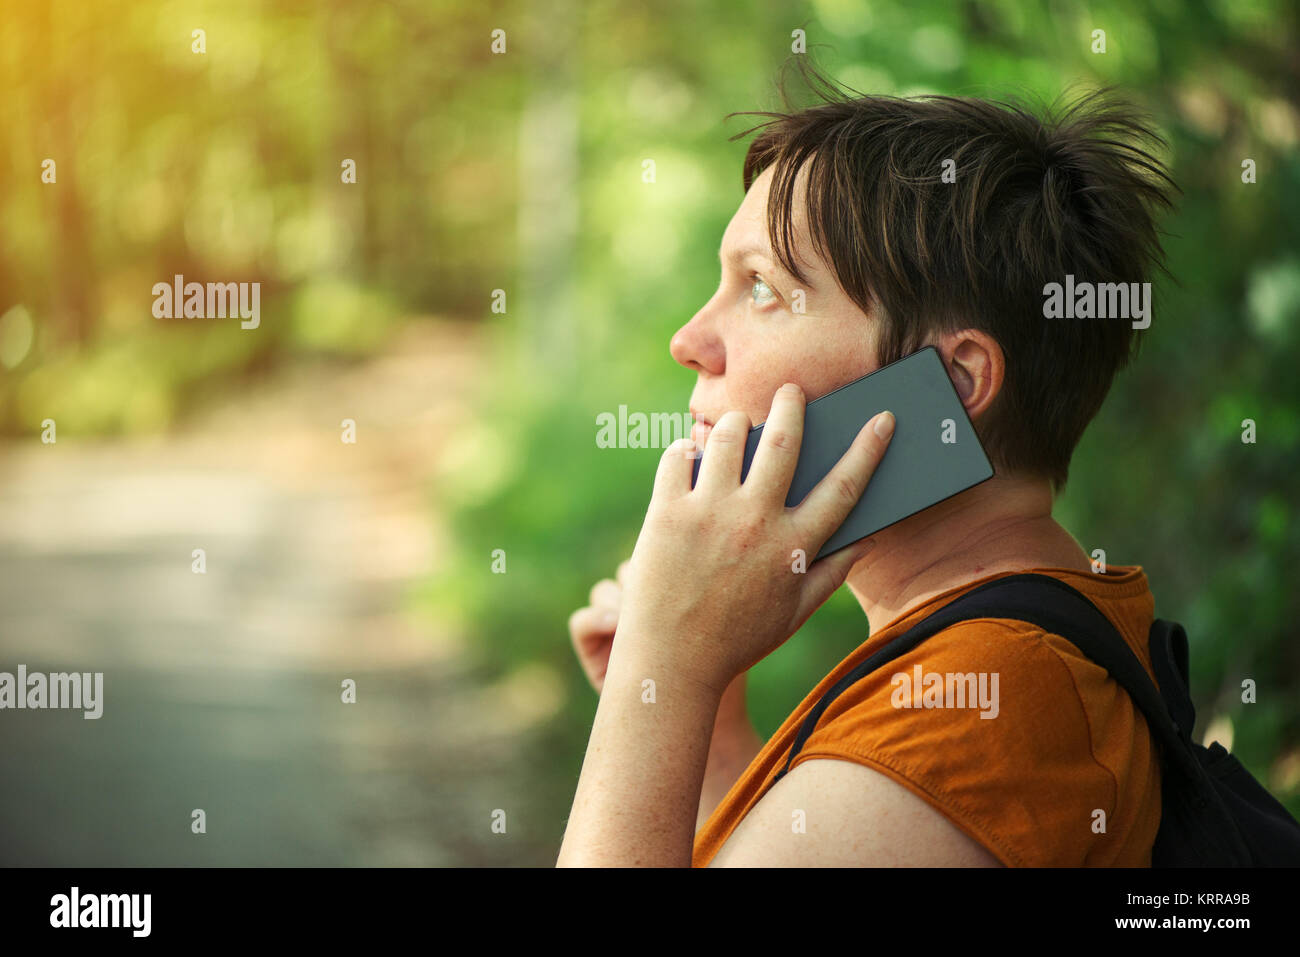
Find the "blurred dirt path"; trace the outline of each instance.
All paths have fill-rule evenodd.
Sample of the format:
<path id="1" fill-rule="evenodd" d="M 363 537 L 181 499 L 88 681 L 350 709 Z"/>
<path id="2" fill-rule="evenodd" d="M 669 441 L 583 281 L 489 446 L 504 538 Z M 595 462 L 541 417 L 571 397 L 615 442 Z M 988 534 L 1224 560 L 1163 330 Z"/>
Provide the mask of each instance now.
<path id="1" fill-rule="evenodd" d="M 7 446 L 0 464 L 0 671 L 104 671 L 104 716 L 88 722 L 78 712 L 0 711 L 0 865 L 415 865 L 548 863 L 555 852 L 532 839 L 517 813 L 503 836 L 490 830 L 492 810 L 526 808 L 529 735 L 559 705 L 546 682 L 485 686 L 469 669 L 458 637 L 436 622 L 403 612 L 408 587 L 433 573 L 445 534 L 429 491 L 444 434 L 471 413 L 472 381 L 483 372 L 487 348 L 473 328 L 417 323 L 383 356 L 358 365 L 300 365 L 278 372 L 188 422 L 175 436 L 149 441 L 89 442 L 61 433 L 55 446 Z M 207 834 L 191 834 L 191 810 L 207 814 Z M 357 703 L 339 700 L 344 678 L 356 680 Z M 340 441 L 344 418 L 356 420 L 356 445 Z M 206 552 L 206 574 L 192 572 L 192 551 Z"/>

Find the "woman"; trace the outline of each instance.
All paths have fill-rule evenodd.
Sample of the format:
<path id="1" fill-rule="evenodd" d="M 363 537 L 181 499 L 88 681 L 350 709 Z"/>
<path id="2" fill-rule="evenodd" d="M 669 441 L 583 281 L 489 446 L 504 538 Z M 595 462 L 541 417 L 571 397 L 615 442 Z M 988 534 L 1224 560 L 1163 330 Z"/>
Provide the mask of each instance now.
<path id="1" fill-rule="evenodd" d="M 836 699 L 786 775 L 776 779 L 804 716 L 825 690 L 880 645 L 983 581 L 1027 570 L 1057 577 L 1086 595 L 1115 625 L 1150 672 L 1145 640 L 1155 605 L 1140 567 L 1098 567 L 1050 513 L 1076 443 L 1132 351 L 1137 327 L 1126 318 L 1046 318 L 1044 289 L 1067 280 L 1113 285 L 1144 281 L 1162 257 L 1154 222 L 1169 182 L 1158 162 L 1133 143 L 1152 136 L 1129 110 L 1097 94 L 1043 120 L 1022 108 L 969 99 L 835 96 L 816 107 L 777 116 L 752 144 L 745 165 L 745 197 L 721 240 L 721 287 L 670 342 L 671 356 L 697 373 L 692 438 L 665 451 L 635 552 L 569 621 L 574 648 L 601 698 L 558 863 L 562 865 L 1147 865 L 1160 815 L 1159 764 L 1143 719 L 1124 692 L 1065 639 L 1021 622 L 992 618 L 951 626 Z M 796 509 L 783 506 L 798 453 L 805 403 L 925 345 L 935 346 L 996 470 L 994 478 L 799 570 L 795 549 L 814 555 L 866 488 L 893 432 L 887 409 L 870 421 L 835 470 Z M 745 714 L 745 672 L 785 641 L 844 582 L 862 606 L 871 636 L 820 683 L 764 746 Z M 890 676 L 921 673 L 992 675 L 1002 700 L 993 720 L 973 709 L 901 707 Z M 741 458 L 748 429 L 766 423 L 751 472 L 740 482 Z M 698 484 L 691 489 L 691 454 L 703 454 Z"/>

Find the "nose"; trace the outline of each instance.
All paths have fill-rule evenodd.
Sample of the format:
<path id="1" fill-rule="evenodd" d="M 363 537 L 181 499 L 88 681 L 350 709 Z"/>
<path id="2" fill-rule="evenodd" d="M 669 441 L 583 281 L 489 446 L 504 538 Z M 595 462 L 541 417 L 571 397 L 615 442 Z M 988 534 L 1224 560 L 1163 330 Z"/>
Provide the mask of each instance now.
<path id="1" fill-rule="evenodd" d="M 705 310 L 702 310 L 676 332 L 670 340 L 669 351 L 674 360 L 685 367 L 697 372 L 707 371 L 716 374 L 721 374 L 724 352 L 717 336 L 710 328 L 705 316 Z"/>

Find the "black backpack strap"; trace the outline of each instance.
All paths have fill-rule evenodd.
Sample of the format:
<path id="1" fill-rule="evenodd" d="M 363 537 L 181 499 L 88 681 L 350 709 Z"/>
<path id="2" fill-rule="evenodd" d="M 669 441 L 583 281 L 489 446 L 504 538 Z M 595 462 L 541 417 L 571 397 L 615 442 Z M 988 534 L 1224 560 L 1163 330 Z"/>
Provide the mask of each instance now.
<path id="1" fill-rule="evenodd" d="M 959 622 L 981 618 L 1002 618 L 1027 622 L 1066 639 L 1106 671 L 1124 688 L 1141 712 L 1167 759 L 1190 774 L 1198 773 L 1194 758 L 1182 743 L 1189 738 L 1194 714 L 1188 697 L 1186 712 L 1177 716 L 1186 726 L 1180 727 L 1145 669 L 1111 622 L 1092 602 L 1057 578 L 1030 573 L 995 579 L 958 597 L 868 657 L 826 692 L 806 717 L 794 741 L 786 763 L 773 781 L 782 779 L 831 703 L 858 680 L 906 653 L 934 634 Z M 1153 667 L 1186 671 L 1186 641 L 1183 637 L 1180 663 L 1177 642 L 1161 646 L 1169 657 Z"/>
<path id="2" fill-rule="evenodd" d="M 1158 619 L 1153 623 L 1149 636 L 1149 648 L 1155 677 L 1174 724 L 1183 738 L 1189 741 L 1195 722 L 1195 711 L 1189 688 L 1189 654 L 1188 641 L 1182 626 L 1175 622 Z"/>

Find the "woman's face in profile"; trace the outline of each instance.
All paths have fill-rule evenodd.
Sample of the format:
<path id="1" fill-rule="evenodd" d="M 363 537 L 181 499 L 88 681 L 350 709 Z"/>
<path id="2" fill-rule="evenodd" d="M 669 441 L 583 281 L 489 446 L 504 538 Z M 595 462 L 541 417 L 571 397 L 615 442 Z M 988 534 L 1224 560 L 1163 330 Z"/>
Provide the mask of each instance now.
<path id="1" fill-rule="evenodd" d="M 766 229 L 766 208 L 773 170 L 769 168 L 755 180 L 725 231 L 721 246 L 722 270 L 719 290 L 669 341 L 672 358 L 699 374 L 689 405 L 697 420 L 691 434 L 702 448 L 712 425 L 727 411 L 741 410 L 755 426 L 766 420 L 775 392 L 787 381 L 798 383 L 810 401 L 875 370 L 872 322 L 840 289 L 826 264 L 813 252 L 803 202 L 805 173 L 802 169 L 795 185 L 794 227 L 797 253 L 809 283 L 801 286 L 776 263 Z"/>

